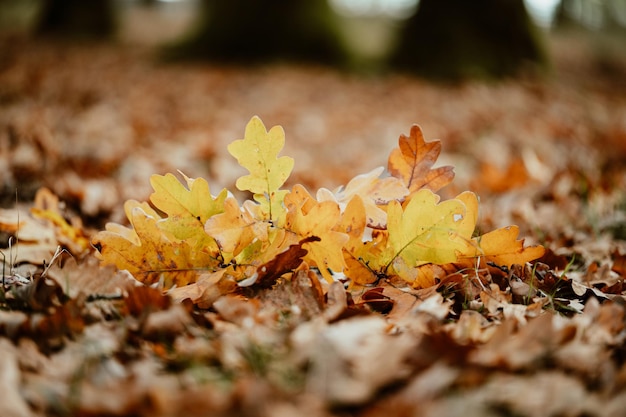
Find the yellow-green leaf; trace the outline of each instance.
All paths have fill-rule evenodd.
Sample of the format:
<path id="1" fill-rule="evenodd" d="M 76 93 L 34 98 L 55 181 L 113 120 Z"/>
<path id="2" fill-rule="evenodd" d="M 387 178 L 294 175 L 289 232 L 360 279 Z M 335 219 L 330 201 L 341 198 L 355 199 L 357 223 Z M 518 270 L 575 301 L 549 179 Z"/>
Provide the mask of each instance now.
<path id="1" fill-rule="evenodd" d="M 154 190 L 150 197 L 152 204 L 169 217 L 190 217 L 196 219 L 202 226 L 212 216 L 222 212 L 227 193 L 224 188 L 216 198 L 211 195 L 208 182 L 202 178 L 193 179 L 188 177 L 181 172 L 187 184 L 187 189 L 173 174 L 169 173 L 164 176 L 158 175 L 154 175 L 150 178 L 150 182 Z"/>
<path id="2" fill-rule="evenodd" d="M 413 267 L 426 263 L 444 264 L 456 261 L 458 252 L 466 247 L 465 237 L 460 235 L 460 226 L 464 225 L 463 220 L 466 215 L 466 207 L 462 201 L 453 199 L 438 203 L 439 197 L 428 189 L 423 189 L 416 192 L 403 209 L 400 203 L 393 201 L 388 205 L 388 224 L 389 242 L 393 249 L 393 259 L 389 259 L 389 266 L 397 256 L 401 256 L 408 267 Z"/>
<path id="3" fill-rule="evenodd" d="M 277 220 L 284 211 L 282 203 L 285 193 L 278 191 L 289 177 L 294 165 L 294 159 L 285 156 L 277 157 L 284 146 L 285 136 L 282 127 L 274 126 L 268 132 L 259 117 L 254 116 L 247 125 L 243 139 L 234 141 L 228 146 L 228 150 L 237 160 L 240 165 L 248 170 L 249 174 L 239 178 L 235 183 L 239 190 L 252 192 L 256 201 L 267 204 L 267 213 L 268 219 Z"/>
<path id="4" fill-rule="evenodd" d="M 137 241 L 133 238 L 129 239 L 126 233 L 120 234 L 110 230 L 98 232 L 92 241 L 99 251 L 104 264 L 111 264 L 120 269 L 124 269 L 131 273 L 137 280 L 149 285 L 160 281 L 165 289 L 175 286 L 182 286 L 195 281 L 199 271 L 204 272 L 212 270 L 216 263 L 215 259 L 208 253 L 196 250 L 185 241 L 180 241 L 173 236 L 160 229 L 158 224 L 159 220 L 149 215 L 140 207 L 133 207 L 130 213 L 129 219 L 137 237 Z"/>
<path id="5" fill-rule="evenodd" d="M 163 175 L 153 175 L 150 180 L 154 191 L 151 195 L 150 199 L 155 208 L 167 216 L 158 223 L 160 229 L 171 234 L 180 240 L 184 240 L 197 251 L 206 250 L 214 256 L 218 255 L 218 248 L 214 239 L 205 232 L 204 227 L 205 222 L 215 215 L 224 211 L 224 202 L 228 193 L 224 188 L 216 198 L 211 195 L 208 183 L 204 178 L 192 179 L 181 173 L 186 182 L 187 188 L 172 174 Z"/>

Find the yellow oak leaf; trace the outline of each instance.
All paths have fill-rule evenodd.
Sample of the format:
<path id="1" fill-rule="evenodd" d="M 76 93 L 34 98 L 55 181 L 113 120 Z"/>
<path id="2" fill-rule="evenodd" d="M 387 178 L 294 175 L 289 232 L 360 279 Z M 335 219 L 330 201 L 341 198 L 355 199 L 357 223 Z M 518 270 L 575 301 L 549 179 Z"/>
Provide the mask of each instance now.
<path id="1" fill-rule="evenodd" d="M 268 241 L 268 231 L 269 223 L 256 220 L 248 211 L 239 207 L 236 199 L 232 198 L 227 198 L 224 204 L 224 212 L 213 216 L 206 221 L 204 229 L 208 235 L 212 236 L 217 242 L 222 252 L 226 252 L 236 256 L 256 239 L 262 241 Z M 226 263 L 230 259 L 224 259 Z"/>
<path id="2" fill-rule="evenodd" d="M 399 147 L 394 149 L 391 153 L 388 159 L 388 170 L 392 176 L 402 179 L 404 183 L 412 193 L 420 189 L 425 188 L 434 191 L 441 189 L 452 181 L 454 177 L 453 166 L 445 166 L 433 169 L 432 168 L 438 157 L 441 151 L 441 145 L 440 141 L 435 141 L 425 142 L 421 128 L 417 125 L 413 125 L 411 129 L 408 137 L 402 134 L 399 139 Z"/>
<path id="3" fill-rule="evenodd" d="M 289 206 L 291 205 L 295 206 L 300 207 L 303 213 L 306 214 L 310 211 L 311 208 L 317 204 L 316 199 L 307 191 L 305 187 L 299 184 L 295 184 L 290 192 L 286 196 L 284 202 L 285 206 Z"/>
<path id="4" fill-rule="evenodd" d="M 201 178 L 192 179 L 181 173 L 187 184 L 187 189 L 173 174 L 159 175 L 153 175 L 150 180 L 152 186 L 155 191 L 151 194 L 150 199 L 155 208 L 168 216 L 159 222 L 159 229 L 172 233 L 177 239 L 186 241 L 199 250 L 203 248 L 211 252 L 216 256 L 219 250 L 214 239 L 205 232 L 204 227 L 205 222 L 216 214 L 223 212 L 227 192 L 224 188 L 217 197 L 212 197 L 207 181 Z"/>
<path id="5" fill-rule="evenodd" d="M 505 266 L 509 267 L 514 264 L 523 264 L 537 259 L 543 256 L 545 252 L 545 248 L 539 245 L 535 246 L 524 247 L 524 239 L 518 240 L 519 230 L 518 226 L 513 225 L 494 230 L 485 234 L 472 239 L 473 245 L 459 257 L 466 261 L 480 257 L 487 262 L 491 262 L 497 265 Z"/>
<path id="6" fill-rule="evenodd" d="M 387 217 L 386 212 L 379 206 L 385 206 L 391 201 L 398 200 L 402 200 L 409 194 L 409 190 L 400 179 L 393 177 L 379 178 L 384 170 L 383 166 L 373 170 L 368 173 L 359 175 L 353 178 L 345 187 L 341 187 L 332 192 L 328 189 L 322 188 L 317 192 L 317 197 L 318 201 L 334 201 L 338 203 L 342 210 L 353 197 L 358 195 L 362 200 L 365 207 L 367 218 L 367 224 L 369 227 L 381 229 L 385 227 Z"/>
<path id="7" fill-rule="evenodd" d="M 363 257 L 366 250 L 366 244 L 363 240 L 366 228 L 366 216 L 365 207 L 361 198 L 356 194 L 348 203 L 343 211 L 340 222 L 335 228 L 337 231 L 345 233 L 348 237 L 343 249 L 345 264 L 344 273 L 353 283 L 361 285 L 367 285 L 376 282 L 378 278 L 374 271 L 366 265 Z"/>
<path id="8" fill-rule="evenodd" d="M 189 217 L 193 218 L 202 225 L 211 217 L 223 211 L 223 205 L 227 195 L 227 190 L 224 188 L 216 198 L 211 195 L 208 182 L 202 178 L 193 179 L 188 177 L 179 171 L 184 178 L 187 184 L 187 188 L 172 174 L 169 173 L 164 176 L 158 175 L 154 175 L 150 178 L 150 182 L 154 190 L 149 199 L 157 209 L 165 213 L 169 217 Z"/>
<path id="9" fill-rule="evenodd" d="M 308 203 L 292 199 L 289 195 L 284 199 L 287 207 L 287 212 L 285 228 L 301 238 L 315 236 L 321 240 L 308 242 L 302 246 L 309 252 L 304 259 L 311 265 L 317 266 L 322 276 L 330 282 L 333 280 L 329 270 L 340 272 L 346 267 L 343 255 L 343 247 L 349 239 L 348 235 L 334 229 L 340 219 L 341 213 L 338 204 L 332 201 L 316 202 L 311 206 L 306 214 L 301 207 Z"/>
<path id="10" fill-rule="evenodd" d="M 138 246 L 142 244 L 135 230 L 116 223 L 106 223 L 106 231 L 107 231 L 120 236 Z M 148 203 L 142 203 L 132 199 L 126 201 L 124 204 L 124 209 L 127 219 L 131 219 L 133 209 L 138 206 L 147 215 L 158 219 L 160 217 Z"/>
<path id="11" fill-rule="evenodd" d="M 457 253 L 467 247 L 466 238 L 459 233 L 465 234 L 464 228 L 459 229 L 460 226 L 466 226 L 463 222 L 467 211 L 465 205 L 462 201 L 454 199 L 448 200 L 438 203 L 440 197 L 427 189 L 422 189 L 414 193 L 403 209 L 399 202 L 390 202 L 388 209 L 388 223 L 389 243 L 393 250 L 393 258 L 387 261 L 390 267 L 396 257 L 401 256 L 407 267 L 411 268 L 426 263 L 443 264 L 457 261 Z"/>
<path id="12" fill-rule="evenodd" d="M 366 218 L 365 207 L 361 198 L 356 194 L 348 203 L 341 216 L 341 218 L 335 229 L 346 234 L 348 236 L 348 240 L 344 246 L 344 249 L 348 252 L 355 252 L 356 249 L 362 245 L 366 226 Z"/>
<path id="13" fill-rule="evenodd" d="M 175 285 L 182 286 L 195 281 L 198 273 L 213 270 L 219 262 L 209 252 L 198 250 L 185 241 L 178 240 L 172 235 L 159 228 L 159 219 L 149 215 L 139 206 L 135 206 L 131 210 L 129 218 L 137 238 L 128 238 L 128 233 L 120 234 L 110 230 L 101 231 L 93 238 L 92 242 L 99 252 L 104 264 L 113 264 L 119 269 L 124 269 L 131 273 L 136 279 L 148 285 L 159 282 L 167 289 Z M 121 230 L 114 226 L 112 230 Z"/>
<path id="14" fill-rule="evenodd" d="M 236 182 L 236 186 L 239 190 L 253 192 L 255 200 L 261 204 L 267 220 L 280 221 L 284 213 L 283 200 L 287 191 L 279 190 L 289 176 L 294 166 L 294 160 L 288 156 L 277 157 L 284 146 L 285 136 L 282 127 L 274 126 L 268 132 L 259 117 L 254 116 L 247 125 L 245 130 L 244 139 L 237 140 L 228 145 L 228 152 L 237 159 L 238 163 L 249 171 L 249 175 L 242 176 Z"/>

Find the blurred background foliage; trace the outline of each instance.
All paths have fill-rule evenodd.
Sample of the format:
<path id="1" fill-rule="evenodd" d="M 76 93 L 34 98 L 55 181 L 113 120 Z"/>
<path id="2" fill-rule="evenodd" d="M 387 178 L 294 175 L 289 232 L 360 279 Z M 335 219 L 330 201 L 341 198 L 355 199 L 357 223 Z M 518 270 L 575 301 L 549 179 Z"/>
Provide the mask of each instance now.
<path id="1" fill-rule="evenodd" d="M 262 0 L 256 1 L 234 0 L 0 0 L 0 32 L 5 33 L 84 42 L 89 40 L 137 43 L 154 47 L 159 56 L 171 59 L 205 59 L 217 62 L 245 64 L 278 61 L 314 62 L 367 73 L 402 71 L 438 79 L 499 78 L 522 74 L 546 73 L 550 67 L 550 56 L 545 39 L 556 33 L 576 33 L 584 41 L 592 44 L 599 65 L 611 73 L 617 66 L 613 60 L 623 59 L 626 34 L 626 0 L 429 0 Z"/>

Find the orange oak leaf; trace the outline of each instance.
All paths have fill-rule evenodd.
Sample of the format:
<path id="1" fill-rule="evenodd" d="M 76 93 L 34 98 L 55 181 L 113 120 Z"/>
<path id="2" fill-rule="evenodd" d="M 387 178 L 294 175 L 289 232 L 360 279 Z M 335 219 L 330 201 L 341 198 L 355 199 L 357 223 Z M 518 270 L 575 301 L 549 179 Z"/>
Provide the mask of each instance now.
<path id="1" fill-rule="evenodd" d="M 207 220 L 204 227 L 205 232 L 216 240 L 222 252 L 230 253 L 234 256 L 238 255 L 243 249 L 249 245 L 256 239 L 264 241 L 268 241 L 268 231 L 269 223 L 257 220 L 246 210 L 240 208 L 237 202 L 234 198 L 227 198 L 224 204 L 224 212 L 216 215 Z M 229 258 L 224 260 L 228 262 Z"/>
<path id="2" fill-rule="evenodd" d="M 545 247 L 538 245 L 534 246 L 524 247 L 524 239 L 517 240 L 519 233 L 519 227 L 514 225 L 495 230 L 474 238 L 472 240 L 473 245 L 469 246 L 467 250 L 459 256 L 459 261 L 463 261 L 473 263 L 473 260 L 479 257 L 483 258 L 486 262 L 491 262 L 497 265 L 505 266 L 509 267 L 514 264 L 524 264 L 542 257 L 545 252 Z"/>
<path id="3" fill-rule="evenodd" d="M 328 269 L 337 272 L 343 271 L 345 264 L 343 256 L 343 247 L 349 238 L 345 233 L 334 230 L 340 219 L 340 209 L 337 203 L 331 201 L 317 202 L 305 213 L 302 208 L 308 202 L 301 202 L 298 198 L 292 199 L 289 194 L 284 198 L 287 211 L 285 228 L 302 238 L 313 236 L 319 237 L 320 241 L 307 242 L 305 247 L 309 252 L 305 258 L 310 264 L 318 267 L 321 274 L 331 283 L 332 277 Z"/>
<path id="4" fill-rule="evenodd" d="M 454 177 L 453 166 L 445 166 L 433 169 L 432 168 L 438 157 L 441 151 L 441 144 L 439 140 L 435 141 L 425 142 L 421 128 L 417 125 L 413 125 L 411 129 L 408 137 L 402 134 L 399 139 L 399 147 L 394 149 L 389 156 L 388 161 L 388 170 L 392 176 L 403 180 L 408 189 L 413 193 L 422 188 L 426 188 L 432 191 L 436 191 L 442 188 L 451 182 Z"/>
<path id="5" fill-rule="evenodd" d="M 348 240 L 345 244 L 343 249 L 345 264 L 344 273 L 353 283 L 361 285 L 367 285 L 376 282 L 378 278 L 374 271 L 365 264 L 366 260 L 363 258 L 367 256 L 367 243 L 363 241 L 366 228 L 366 212 L 362 199 L 356 194 L 348 203 L 342 214 L 341 219 L 335 229 L 348 235 Z"/>

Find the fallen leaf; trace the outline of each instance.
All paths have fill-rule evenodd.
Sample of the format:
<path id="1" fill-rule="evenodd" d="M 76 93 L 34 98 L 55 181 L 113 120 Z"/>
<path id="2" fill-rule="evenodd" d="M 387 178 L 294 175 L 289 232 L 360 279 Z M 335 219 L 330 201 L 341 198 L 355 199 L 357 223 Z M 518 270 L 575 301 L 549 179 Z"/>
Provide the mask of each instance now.
<path id="1" fill-rule="evenodd" d="M 457 228 L 466 215 L 466 208 L 462 201 L 452 199 L 438 203 L 439 197 L 428 189 L 423 189 L 416 192 L 403 208 L 398 202 L 391 202 L 388 209 L 388 221 L 389 241 L 393 249 L 393 258 L 388 261 L 388 265 L 392 264 L 395 258 L 400 257 L 408 267 L 414 267 L 427 263 L 443 264 L 455 262 L 457 258 L 457 252 L 465 247 L 464 236 L 458 234 Z"/>
<path id="2" fill-rule="evenodd" d="M 200 275 L 196 282 L 185 286 L 171 289 L 167 294 L 174 300 L 180 302 L 188 298 L 201 309 L 209 309 L 215 301 L 222 296 L 235 292 L 238 287 L 236 282 L 233 278 L 226 274 L 227 269 L 221 269 L 212 273 L 205 273 Z"/>
<path id="3" fill-rule="evenodd" d="M 242 250 L 248 246 L 255 240 L 259 240 L 266 242 L 269 240 L 268 231 L 270 224 L 254 218 L 248 210 L 240 208 L 237 202 L 234 198 L 227 198 L 224 204 L 224 211 L 208 219 L 204 226 L 205 232 L 217 241 L 221 251 L 237 256 Z M 228 262 L 231 260 L 225 257 L 224 261 Z"/>
<path id="4" fill-rule="evenodd" d="M 365 263 L 364 257 L 367 251 L 367 246 L 363 240 L 366 229 L 366 216 L 365 207 L 361 198 L 356 194 L 349 202 L 343 211 L 340 222 L 336 225 L 336 230 L 344 233 L 348 236 L 348 240 L 344 245 L 343 249 L 345 265 L 344 273 L 354 284 L 363 285 L 368 285 L 377 281 L 379 277 L 375 273 L 373 269 L 368 267 Z"/>
<path id="5" fill-rule="evenodd" d="M 310 390 L 332 404 L 357 405 L 367 401 L 378 389 L 408 376 L 408 369 L 404 361 L 415 346 L 415 341 L 407 335 L 387 335 L 388 324 L 381 316 L 371 315 L 341 320 L 321 330 L 314 338 L 313 343 L 314 348 L 307 384 Z"/>
<path id="6" fill-rule="evenodd" d="M 132 209 L 130 219 L 131 223 L 140 243 L 129 240 L 125 236 L 109 230 L 99 232 L 92 240 L 99 252 L 104 264 L 111 264 L 128 271 L 138 280 L 148 285 L 157 283 L 161 283 L 164 289 L 168 289 L 175 285 L 182 286 L 195 281 L 199 273 L 215 268 L 220 262 L 210 253 L 199 251 L 185 241 L 181 241 L 159 229 L 158 220 L 146 214 L 142 208 L 136 207 Z"/>
<path id="7" fill-rule="evenodd" d="M 46 188 L 42 188 L 36 193 L 34 206 L 31 210 L 32 215 L 36 218 L 49 221 L 55 228 L 57 241 L 69 249 L 74 254 L 78 255 L 90 249 L 91 248 L 88 236 L 85 232 L 81 221 L 79 217 L 73 217 L 70 224 L 63 216 L 59 208 L 59 198 Z"/>
<path id="8" fill-rule="evenodd" d="M 431 168 L 436 161 L 441 151 L 441 145 L 440 141 L 435 141 L 425 142 L 421 128 L 417 125 L 412 125 L 409 136 L 401 135 L 399 139 L 399 147 L 394 149 L 389 156 L 388 161 L 388 170 L 393 176 L 402 180 L 411 193 L 413 193 L 423 188 L 433 191 L 437 191 L 451 182 L 454 177 L 453 167 L 446 166 L 433 169 Z"/>
<path id="9" fill-rule="evenodd" d="M 0 355 L 0 388 L 3 399 L 0 403 L 0 415 L 10 417 L 29 417 L 34 416 L 27 403 L 22 396 L 20 391 L 21 374 L 18 365 L 18 353 L 14 345 L 5 339 L 0 339 L 0 351 L 2 351 L 2 355 Z"/>
<path id="10" fill-rule="evenodd" d="M 516 158 L 509 162 L 507 167 L 502 169 L 495 165 L 488 162 L 481 163 L 480 171 L 472 182 L 472 189 L 485 190 L 496 193 L 502 193 L 526 185 L 531 179 L 524 162 L 521 158 Z"/>
<path id="11" fill-rule="evenodd" d="M 495 264 L 509 267 L 514 264 L 524 264 L 542 257 L 545 252 L 544 246 L 534 246 L 524 247 L 524 239 L 518 240 L 519 230 L 518 226 L 509 226 L 492 231 L 472 239 L 472 245 L 468 245 L 466 249 L 458 258 L 463 259 L 482 257 L 487 262 L 491 262 Z"/>
<path id="12" fill-rule="evenodd" d="M 310 236 L 303 239 L 297 244 L 291 245 L 285 250 L 266 263 L 257 268 L 257 277 L 252 285 L 261 288 L 268 288 L 272 286 L 280 276 L 288 272 L 292 272 L 302 264 L 303 258 L 307 255 L 308 251 L 302 247 L 307 243 L 322 241 L 318 236 Z"/>
<path id="13" fill-rule="evenodd" d="M 201 178 L 192 179 L 181 173 L 186 181 L 188 188 L 185 188 L 173 174 L 167 174 L 164 176 L 158 175 L 154 175 L 149 179 L 154 191 L 150 196 L 150 200 L 156 208 L 167 214 L 168 217 L 174 217 L 178 218 L 189 217 L 196 219 L 202 226 L 211 217 L 223 211 L 223 205 L 227 195 L 227 190 L 223 189 L 217 197 L 212 196 L 210 190 L 209 185 L 205 179 Z"/>
<path id="14" fill-rule="evenodd" d="M 246 127 L 244 139 L 234 141 L 228 147 L 229 153 L 235 157 L 241 166 L 247 169 L 251 173 L 237 179 L 236 185 L 239 190 L 252 192 L 256 201 L 260 203 L 268 219 L 280 224 L 284 211 L 282 203 L 286 190 L 279 190 L 289 176 L 294 166 L 294 160 L 288 156 L 277 157 L 285 142 L 285 136 L 282 127 L 276 125 L 267 131 L 261 119 L 255 116 L 250 121 Z"/>
<path id="15" fill-rule="evenodd" d="M 288 210 L 285 228 L 304 238 L 314 236 L 320 239 L 305 243 L 305 248 L 308 252 L 305 259 L 319 268 L 320 272 L 330 283 L 333 279 L 328 270 L 342 272 L 345 267 L 343 248 L 349 237 L 344 233 L 335 230 L 335 226 L 339 223 L 341 214 L 339 206 L 331 201 L 317 202 L 309 209 L 308 213 L 303 213 L 302 206 L 298 201 L 292 201 L 289 194 L 285 198 L 285 204 Z"/>

